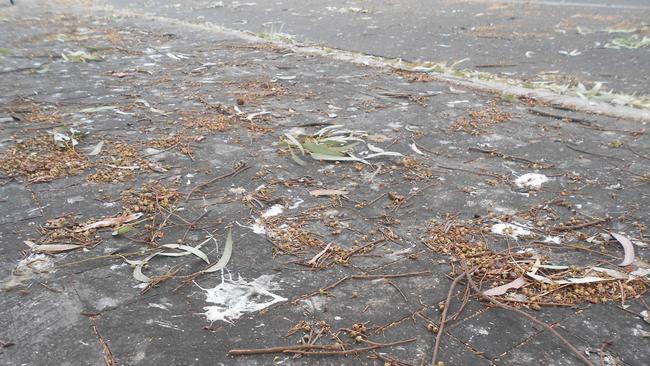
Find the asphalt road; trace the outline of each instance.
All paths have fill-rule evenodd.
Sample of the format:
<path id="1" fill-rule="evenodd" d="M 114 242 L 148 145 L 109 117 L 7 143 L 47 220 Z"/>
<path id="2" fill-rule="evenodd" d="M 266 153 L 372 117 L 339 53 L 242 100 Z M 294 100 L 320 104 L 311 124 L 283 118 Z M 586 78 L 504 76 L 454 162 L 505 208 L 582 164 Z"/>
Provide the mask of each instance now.
<path id="1" fill-rule="evenodd" d="M 598 1 L 579 0 L 573 1 L 474 1 L 426 0 L 314 1 L 295 0 L 275 1 L 194 1 L 186 4 L 168 0 L 146 1 L 104 0 L 117 8 L 195 22 L 208 22 L 230 28 L 258 33 L 282 33 L 294 36 L 298 41 L 309 41 L 331 47 L 392 58 L 453 63 L 462 60 L 458 67 L 497 73 L 502 76 L 527 80 L 551 79 L 559 83 L 601 81 L 607 89 L 630 94 L 650 94 L 650 48 L 626 49 L 605 48 L 606 44 L 616 38 L 636 37 L 637 41 L 649 35 L 650 4 L 644 0 Z"/>

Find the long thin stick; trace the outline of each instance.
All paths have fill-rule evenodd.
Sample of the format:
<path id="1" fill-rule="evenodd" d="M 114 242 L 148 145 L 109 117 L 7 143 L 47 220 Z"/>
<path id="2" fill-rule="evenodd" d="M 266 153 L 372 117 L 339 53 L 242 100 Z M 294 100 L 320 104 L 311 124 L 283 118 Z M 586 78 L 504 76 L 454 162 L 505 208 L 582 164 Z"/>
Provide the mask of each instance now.
<path id="1" fill-rule="evenodd" d="M 345 355 L 354 354 L 376 349 L 380 348 L 387 347 L 409 343 L 416 341 L 417 338 L 411 338 L 409 339 L 403 340 L 390 343 L 379 344 L 375 344 L 371 346 L 353 349 L 346 350 L 313 352 L 309 351 L 291 350 L 285 351 L 288 353 L 296 353 L 301 355 L 314 356 L 322 356 Z"/>
<path id="2" fill-rule="evenodd" d="M 272 347 L 268 348 L 254 349 L 233 349 L 229 351 L 229 355 L 233 356 L 252 355 L 274 353 L 281 353 L 289 351 L 293 351 L 315 349 L 320 349 L 329 350 L 340 349 L 339 345 L 319 345 L 308 344 L 304 345 L 293 345 Z"/>
<path id="3" fill-rule="evenodd" d="M 418 272 L 413 272 L 397 274 L 389 274 L 367 275 L 352 275 L 351 278 L 354 279 L 372 280 L 377 279 L 390 278 L 394 278 L 409 277 L 429 275 L 433 273 L 430 271 L 422 271 Z"/>
<path id="4" fill-rule="evenodd" d="M 440 323 L 438 329 L 433 350 L 432 359 L 431 365 L 434 366 L 436 364 L 440 343 L 444 329 L 447 313 L 450 306 L 451 298 L 455 287 L 460 280 L 466 276 L 464 272 L 459 275 L 455 277 L 448 292 Z"/>
<path id="5" fill-rule="evenodd" d="M 610 217 L 602 219 L 598 219 L 580 224 L 573 225 L 569 226 L 558 227 L 554 227 L 549 230 L 552 232 L 558 232 L 569 231 L 573 230 L 587 227 L 595 225 L 602 223 L 607 222 L 611 219 L 609 218 Z"/>

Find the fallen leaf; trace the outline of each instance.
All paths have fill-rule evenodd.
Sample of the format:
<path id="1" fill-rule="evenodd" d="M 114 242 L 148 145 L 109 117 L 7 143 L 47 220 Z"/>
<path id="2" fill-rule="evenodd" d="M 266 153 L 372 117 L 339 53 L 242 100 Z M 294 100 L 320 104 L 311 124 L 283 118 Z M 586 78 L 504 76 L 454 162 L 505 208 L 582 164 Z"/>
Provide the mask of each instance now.
<path id="1" fill-rule="evenodd" d="M 526 275 L 533 279 L 543 283 L 550 284 L 582 284 L 598 282 L 614 280 L 611 278 L 606 278 L 600 277 L 590 276 L 575 278 L 569 278 L 558 280 L 553 280 L 549 278 L 529 272 L 527 272 Z"/>
<path id="2" fill-rule="evenodd" d="M 125 225 L 118 228 L 112 232 L 112 236 L 117 236 L 125 234 L 135 229 L 134 228 L 134 227 L 130 225 Z"/>
<path id="3" fill-rule="evenodd" d="M 344 195 L 348 194 L 348 192 L 344 190 L 334 189 L 316 189 L 318 190 L 313 190 L 309 192 L 312 196 L 316 197 L 323 196 L 333 196 Z"/>
<path id="4" fill-rule="evenodd" d="M 417 146 L 415 143 L 413 143 L 409 145 L 412 151 L 419 155 L 427 155 L 421 151 Z"/>
<path id="5" fill-rule="evenodd" d="M 82 232 L 94 229 L 107 227 L 119 225 L 133 221 L 139 219 L 144 214 L 140 213 L 133 214 L 122 216 L 104 219 L 82 227 L 74 230 L 74 232 Z"/>
<path id="6" fill-rule="evenodd" d="M 313 154 L 325 155 L 335 157 L 343 157 L 344 155 L 343 153 L 335 149 L 331 148 L 324 144 L 319 144 L 308 142 L 302 144 L 303 148 Z"/>
<path id="7" fill-rule="evenodd" d="M 388 156 L 403 157 L 403 154 L 402 154 L 398 152 L 393 152 L 386 151 L 377 153 L 373 154 L 370 154 L 364 157 L 365 159 L 369 159 L 382 156 Z"/>
<path id="8" fill-rule="evenodd" d="M 196 256 L 200 258 L 204 261 L 209 264 L 210 263 L 208 258 L 206 254 L 197 248 L 185 245 L 173 244 L 165 244 L 160 246 L 171 249 L 177 249 L 182 250 L 188 253 L 194 254 Z"/>
<path id="9" fill-rule="evenodd" d="M 141 282 L 148 283 L 152 280 L 149 277 L 143 274 L 142 271 L 144 265 L 148 264 L 149 260 L 158 255 L 160 253 L 155 253 L 150 255 L 142 260 L 129 260 L 124 257 L 122 257 L 127 263 L 134 267 L 133 276 L 136 280 Z"/>
<path id="10" fill-rule="evenodd" d="M 504 294 L 511 289 L 518 289 L 528 283 L 523 277 L 520 277 L 506 284 L 492 288 L 488 290 L 483 292 L 484 295 L 491 296 L 496 296 Z"/>
<path id="11" fill-rule="evenodd" d="M 148 162 L 148 166 L 151 170 L 155 172 L 162 173 L 168 172 L 168 170 L 159 164 L 154 162 Z"/>
<path id="12" fill-rule="evenodd" d="M 624 252 L 624 257 L 623 261 L 618 266 L 627 266 L 633 263 L 635 255 L 634 252 L 634 248 L 632 243 L 630 239 L 623 235 L 611 232 L 609 233 L 622 245 Z"/>
<path id="13" fill-rule="evenodd" d="M 89 156 L 93 156 L 98 155 L 101 151 L 103 147 L 104 143 L 104 141 L 102 140 L 96 145 L 95 146 L 90 153 L 88 153 Z"/>
<path id="14" fill-rule="evenodd" d="M 311 153 L 312 158 L 316 160 L 331 161 L 353 161 L 362 162 L 368 164 L 365 160 L 350 156 L 335 156 L 316 153 Z"/>
<path id="15" fill-rule="evenodd" d="M 372 144 L 368 143 L 367 146 L 369 150 L 375 153 L 382 153 L 386 151 Z"/>
<path id="16" fill-rule="evenodd" d="M 305 166 L 306 164 L 307 163 L 303 160 L 290 149 L 291 156 L 293 161 L 299 165 L 301 166 Z"/>
<path id="17" fill-rule="evenodd" d="M 288 140 L 290 142 L 294 145 L 298 147 L 303 155 L 305 154 L 305 151 L 301 143 L 293 136 L 291 134 L 285 133 L 285 136 Z"/>
<path id="18" fill-rule="evenodd" d="M 45 244 L 41 245 L 35 245 L 31 247 L 32 252 L 39 253 L 43 253 L 50 254 L 63 252 L 77 249 L 84 248 L 84 245 L 70 244 Z"/>
<path id="19" fill-rule="evenodd" d="M 599 267 L 591 267 L 590 270 L 607 274 L 609 276 L 616 279 L 627 280 L 630 278 L 627 274 L 611 269 Z"/>
<path id="20" fill-rule="evenodd" d="M 223 254 L 222 255 L 218 262 L 204 270 L 201 272 L 207 273 L 211 273 L 222 269 L 226 266 L 229 261 L 232 254 L 233 243 L 231 230 L 229 230 Z"/>
<path id="21" fill-rule="evenodd" d="M 108 110 L 113 110 L 118 108 L 118 106 L 114 105 L 108 105 L 110 106 L 105 106 L 86 108 L 79 111 L 81 113 L 91 113 L 103 111 Z"/>

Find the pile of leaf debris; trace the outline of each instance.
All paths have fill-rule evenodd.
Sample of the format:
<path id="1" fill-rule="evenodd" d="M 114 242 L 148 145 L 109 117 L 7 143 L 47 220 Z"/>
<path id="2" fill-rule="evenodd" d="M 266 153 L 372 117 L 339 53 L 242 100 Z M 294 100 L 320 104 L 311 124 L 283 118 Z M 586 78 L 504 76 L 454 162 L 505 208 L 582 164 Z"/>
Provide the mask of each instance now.
<path id="1" fill-rule="evenodd" d="M 483 287 L 485 296 L 499 296 L 499 299 L 514 305 L 538 309 L 542 306 L 568 306 L 584 302 L 601 303 L 636 298 L 648 290 L 648 268 L 638 268 L 633 271 L 631 265 L 634 260 L 634 252 L 629 239 L 623 235 L 612 233 L 611 235 L 619 241 L 625 250 L 625 258 L 619 265 L 620 269 L 596 265 L 590 266 L 580 266 L 563 263 L 553 263 L 549 257 L 529 248 L 508 249 L 500 251 L 491 250 L 487 242 L 487 236 L 493 225 L 481 219 L 462 221 L 450 217 L 440 222 L 432 221 L 428 228 L 427 235 L 422 242 L 434 252 L 452 256 L 452 262 L 460 262 L 472 270 L 472 275 L 477 283 Z"/>

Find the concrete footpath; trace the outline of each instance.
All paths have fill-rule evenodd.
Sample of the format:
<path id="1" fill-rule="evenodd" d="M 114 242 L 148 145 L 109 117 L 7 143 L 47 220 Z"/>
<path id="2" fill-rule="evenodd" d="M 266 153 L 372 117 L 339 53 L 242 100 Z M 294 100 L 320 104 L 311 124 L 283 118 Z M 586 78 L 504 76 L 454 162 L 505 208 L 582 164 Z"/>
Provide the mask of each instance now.
<path id="1" fill-rule="evenodd" d="M 645 365 L 650 357 L 649 257 L 650 151 L 644 94 L 648 92 L 647 46 L 626 49 L 636 56 L 612 52 L 595 64 L 578 54 L 565 59 L 584 62 L 556 65 L 557 75 L 574 76 L 564 93 L 540 100 L 536 95 L 558 92 L 545 84 L 523 85 L 540 74 L 539 62 L 513 67 L 517 75 L 477 74 L 478 65 L 502 62 L 479 52 L 450 54 L 444 67 L 414 60 L 434 59 L 405 43 L 391 51 L 357 39 L 348 44 L 333 31 L 357 24 L 322 21 L 319 39 L 299 27 L 283 30 L 232 26 L 233 14 L 277 21 L 274 11 L 303 14 L 302 5 L 276 4 L 265 6 L 232 1 L 200 2 L 186 7 L 159 0 L 128 5 L 120 2 L 27 1 L 0 5 L 0 347 L 0 363 L 7 365 L 577 365 Z M 331 3 L 311 10 L 341 17 L 372 16 L 381 26 L 375 32 L 388 28 L 391 2 Z M 584 11 L 600 17 L 649 12 L 642 3 L 627 0 L 614 7 L 591 6 Z M 628 32 L 611 35 L 592 25 L 587 37 L 643 39 L 648 25 L 629 17 Z M 475 18 L 497 16 L 480 7 L 495 7 L 493 2 L 470 2 Z M 617 100 L 593 88 L 601 78 L 617 88 Z M 558 45 L 545 38 L 533 52 L 546 57 Z M 473 62 L 464 71 L 449 64 L 465 56 Z M 498 38 L 481 38 L 481 47 L 501 48 Z M 589 109 L 605 105 L 616 113 L 594 113 Z M 612 64 L 619 65 L 610 76 L 600 74 Z M 409 61 L 392 62 L 404 50 Z M 513 8 L 504 1 L 494 12 Z"/>

